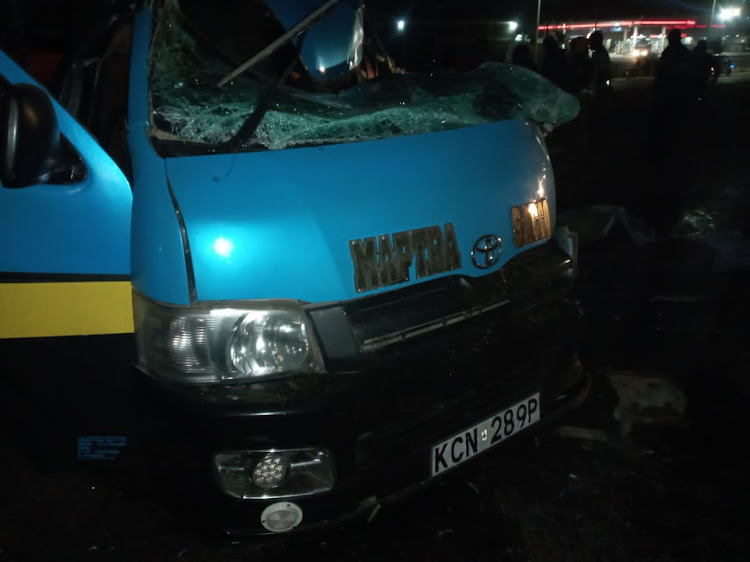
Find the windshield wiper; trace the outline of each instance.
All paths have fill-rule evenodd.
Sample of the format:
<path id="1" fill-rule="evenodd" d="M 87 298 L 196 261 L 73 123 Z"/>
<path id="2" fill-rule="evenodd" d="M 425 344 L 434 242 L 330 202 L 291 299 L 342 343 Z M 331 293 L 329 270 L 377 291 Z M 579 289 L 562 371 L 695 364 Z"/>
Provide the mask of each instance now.
<path id="1" fill-rule="evenodd" d="M 300 59 L 301 48 L 305 37 L 304 32 L 296 45 L 297 53 L 268 89 L 260 100 L 251 114 L 237 131 L 231 138 L 220 145 L 221 149 L 231 151 L 243 142 L 243 139 L 250 139 L 255 132 L 269 108 L 271 104 L 272 98 L 279 86 L 284 83 Z"/>
<path id="2" fill-rule="evenodd" d="M 223 78 L 217 84 L 218 87 L 222 87 L 228 82 L 249 68 L 271 55 L 296 36 L 305 31 L 322 17 L 326 15 L 340 0 L 329 0 L 304 18 L 270 44 L 254 55 Z"/>

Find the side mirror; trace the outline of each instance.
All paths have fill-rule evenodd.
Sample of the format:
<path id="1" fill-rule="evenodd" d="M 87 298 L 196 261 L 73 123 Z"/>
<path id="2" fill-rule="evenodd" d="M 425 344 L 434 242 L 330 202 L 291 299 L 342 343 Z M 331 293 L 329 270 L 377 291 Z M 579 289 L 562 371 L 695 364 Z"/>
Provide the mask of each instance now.
<path id="1" fill-rule="evenodd" d="M 0 92 L 0 182 L 6 187 L 24 187 L 36 184 L 44 180 L 49 171 L 49 164 L 60 143 L 59 128 L 54 107 L 47 93 L 32 84 L 6 84 Z"/>

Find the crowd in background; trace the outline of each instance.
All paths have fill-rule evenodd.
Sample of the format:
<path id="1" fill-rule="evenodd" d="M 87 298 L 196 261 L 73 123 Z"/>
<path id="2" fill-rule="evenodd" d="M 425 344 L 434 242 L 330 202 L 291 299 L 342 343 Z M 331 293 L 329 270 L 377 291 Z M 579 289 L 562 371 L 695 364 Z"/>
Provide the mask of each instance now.
<path id="1" fill-rule="evenodd" d="M 608 114 L 612 109 L 612 76 L 609 56 L 600 31 L 595 31 L 587 37 L 581 36 L 571 39 L 564 50 L 556 38 L 550 34 L 543 39 L 537 65 L 532 47 L 524 42 L 516 46 L 511 54 L 511 62 L 538 72 L 562 89 L 578 97 L 581 104 L 581 116 L 586 125 L 592 151 L 602 150 L 606 148 Z M 682 29 L 672 29 L 668 36 L 668 45 L 659 58 L 654 80 L 652 117 L 649 138 L 651 148 L 656 152 L 664 151 L 671 142 L 675 123 L 694 113 L 696 105 L 705 97 L 707 86 L 712 77 L 713 57 L 708 51 L 706 40 L 700 40 L 691 52 L 682 42 Z"/>
<path id="2" fill-rule="evenodd" d="M 578 97 L 581 104 L 582 120 L 586 125 L 589 144 L 593 151 L 604 149 L 606 142 L 608 113 L 611 109 L 612 82 L 609 54 L 604 46 L 603 36 L 600 31 L 595 31 L 587 38 L 582 36 L 574 38 L 570 41 L 567 51 L 562 49 L 555 37 L 550 35 L 546 36 L 541 45 L 541 65 L 537 66 L 534 60 L 534 54 L 529 44 L 523 43 L 516 46 L 511 55 L 511 62 L 528 68 L 540 73 L 562 89 Z"/>

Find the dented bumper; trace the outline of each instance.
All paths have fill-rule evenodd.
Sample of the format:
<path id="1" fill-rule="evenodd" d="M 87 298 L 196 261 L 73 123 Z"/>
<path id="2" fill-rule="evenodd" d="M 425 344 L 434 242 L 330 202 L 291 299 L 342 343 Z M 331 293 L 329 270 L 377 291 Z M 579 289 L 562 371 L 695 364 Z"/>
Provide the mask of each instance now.
<path id="1" fill-rule="evenodd" d="M 156 418 L 145 442 L 176 497 L 200 508 L 180 510 L 232 534 L 261 534 L 269 532 L 262 522 L 268 507 L 280 502 L 296 506 L 302 520 L 295 530 L 312 529 L 363 513 L 433 480 L 433 449 L 448 438 L 533 395 L 538 397 L 540 425 L 555 419 L 582 401 L 589 388 L 575 354 L 580 313 L 577 304 L 564 299 L 571 265 L 569 256 L 552 243 L 525 252 L 495 275 L 478 279 L 441 279 L 406 293 L 399 292 L 398 303 L 384 296 L 309 308 L 327 357 L 327 374 L 299 376 L 256 384 L 201 388 L 163 385 L 139 376 L 145 415 Z M 251 500 L 228 495 L 217 469 L 216 454 L 237 451 L 268 453 L 276 451 L 323 450 L 332 464 L 333 487 L 320 493 L 274 496 L 274 490 Z M 341 321 L 349 322 L 349 336 L 341 337 Z"/>

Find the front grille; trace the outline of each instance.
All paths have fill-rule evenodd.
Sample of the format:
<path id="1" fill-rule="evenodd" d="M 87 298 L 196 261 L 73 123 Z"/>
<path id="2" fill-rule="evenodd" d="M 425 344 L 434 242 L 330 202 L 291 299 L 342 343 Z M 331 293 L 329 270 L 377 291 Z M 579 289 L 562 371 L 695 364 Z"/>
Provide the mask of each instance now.
<path id="1" fill-rule="evenodd" d="M 421 380 L 422 392 L 412 392 L 403 400 L 394 392 L 392 401 L 382 407 L 382 414 L 369 419 L 382 419 L 382 425 L 362 432 L 357 441 L 355 461 L 358 469 L 365 472 L 372 470 L 384 458 L 407 458 L 416 454 L 427 463 L 425 449 L 443 439 L 451 433 L 469 426 L 533 392 L 559 387 L 559 374 L 568 368 L 575 349 L 577 326 L 579 320 L 578 307 L 571 303 L 557 303 L 535 310 L 533 315 L 516 317 L 514 323 L 506 323 L 490 331 L 474 326 L 486 335 L 486 340 L 476 347 L 467 347 L 468 341 L 475 341 L 476 332 L 467 338 L 452 333 L 436 357 L 423 358 L 423 369 L 413 375 Z M 420 353 L 418 348 L 394 355 L 392 362 L 385 364 L 383 371 L 394 368 L 403 373 L 403 365 Z M 507 314 L 501 320 L 508 321 Z M 562 325 L 568 330 L 560 331 Z"/>
<path id="2" fill-rule="evenodd" d="M 526 307 L 540 304 L 560 297 L 569 282 L 562 276 L 572 265 L 569 257 L 551 242 L 524 252 L 512 260 L 497 272 L 482 277 L 450 276 L 394 291 L 344 302 L 309 306 L 308 311 L 314 323 L 325 353 L 329 371 L 356 369 L 367 353 L 395 346 L 404 341 L 418 339 L 428 333 L 444 331 L 454 325 L 466 323 L 473 319 L 494 313 L 513 304 Z"/>

